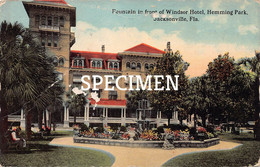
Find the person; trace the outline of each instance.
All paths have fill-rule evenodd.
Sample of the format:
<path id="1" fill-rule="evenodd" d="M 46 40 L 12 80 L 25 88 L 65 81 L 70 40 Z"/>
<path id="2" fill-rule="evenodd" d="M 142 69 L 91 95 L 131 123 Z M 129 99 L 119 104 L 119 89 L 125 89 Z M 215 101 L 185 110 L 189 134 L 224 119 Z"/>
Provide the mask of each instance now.
<path id="1" fill-rule="evenodd" d="M 19 134 L 21 130 L 20 129 L 20 128 L 15 129 L 17 130 L 12 130 L 11 135 L 12 139 L 14 143 L 18 143 L 19 147 L 21 148 L 25 148 L 26 147 L 26 143 L 25 139 L 22 138 L 17 136 L 17 134 Z"/>

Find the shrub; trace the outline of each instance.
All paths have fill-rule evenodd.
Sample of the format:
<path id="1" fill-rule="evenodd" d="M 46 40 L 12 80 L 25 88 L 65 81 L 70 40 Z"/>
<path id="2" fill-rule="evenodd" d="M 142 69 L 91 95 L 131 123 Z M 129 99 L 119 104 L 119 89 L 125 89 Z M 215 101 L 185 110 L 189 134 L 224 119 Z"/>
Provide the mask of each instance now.
<path id="1" fill-rule="evenodd" d="M 117 124 L 110 124 L 110 126 L 113 131 L 117 131 L 119 127 Z"/>
<path id="2" fill-rule="evenodd" d="M 104 128 L 100 126 L 96 128 L 95 131 L 97 133 L 103 133 L 104 132 Z"/>
<path id="3" fill-rule="evenodd" d="M 178 130 L 182 130 L 183 131 L 187 129 L 189 129 L 189 127 L 185 125 L 175 124 L 170 124 L 168 127 L 173 131 Z"/>
<path id="4" fill-rule="evenodd" d="M 206 129 L 207 132 L 214 133 L 215 129 L 214 131 L 214 126 L 207 126 Z"/>
<path id="5" fill-rule="evenodd" d="M 88 131 L 89 129 L 89 128 L 86 124 L 82 124 L 81 127 L 80 131 L 83 132 L 84 131 Z"/>
<path id="6" fill-rule="evenodd" d="M 206 133 L 207 132 L 205 128 L 201 127 L 198 128 L 198 133 Z"/>
<path id="7" fill-rule="evenodd" d="M 164 126 L 160 126 L 157 128 L 157 132 L 160 133 L 164 133 Z"/>
<path id="8" fill-rule="evenodd" d="M 120 131 L 124 132 L 128 131 L 127 130 L 125 126 L 121 126 L 120 129 Z"/>
<path id="9" fill-rule="evenodd" d="M 196 128 L 192 127 L 190 130 L 190 135 L 194 137 L 196 136 L 197 132 Z"/>

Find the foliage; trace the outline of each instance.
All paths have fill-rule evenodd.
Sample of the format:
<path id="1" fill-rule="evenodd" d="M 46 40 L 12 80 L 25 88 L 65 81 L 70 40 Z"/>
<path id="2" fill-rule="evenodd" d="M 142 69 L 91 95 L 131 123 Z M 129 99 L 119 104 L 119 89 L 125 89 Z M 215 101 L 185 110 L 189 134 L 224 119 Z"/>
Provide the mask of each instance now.
<path id="1" fill-rule="evenodd" d="M 125 126 L 121 126 L 120 129 L 120 131 L 124 132 L 128 131 L 127 130 Z"/>
<path id="2" fill-rule="evenodd" d="M 100 126 L 98 127 L 94 130 L 96 133 L 103 133 L 104 132 L 104 128 L 102 126 Z"/>
<path id="3" fill-rule="evenodd" d="M 208 77 L 205 75 L 204 75 L 200 77 L 193 78 L 190 80 L 189 81 L 189 86 L 185 93 L 186 93 L 184 100 L 183 107 L 187 110 L 189 114 L 194 114 L 196 120 L 197 115 L 202 116 L 203 126 L 205 126 L 205 121 L 208 114 L 208 109 L 210 105 L 210 101 L 209 94 L 210 90 Z"/>
<path id="4" fill-rule="evenodd" d="M 146 99 L 147 101 L 148 91 L 146 90 L 135 91 L 137 90 L 133 91 L 132 91 L 128 93 L 127 102 L 127 108 L 131 110 L 135 110 L 134 111 L 138 108 L 138 101 L 144 99 Z"/>
<path id="5" fill-rule="evenodd" d="M 52 59 L 46 55 L 44 49 L 30 33 L 28 30 L 24 29 L 22 25 L 18 23 L 11 24 L 5 21 L 0 24 L 0 79 L 1 87 L 0 96 L 5 98 L 0 98 L 1 107 L 1 125 L 5 125 L 6 123 L 2 121 L 7 121 L 7 115 L 17 113 L 22 108 L 25 110 L 26 128 L 28 139 L 30 139 L 31 119 L 32 113 L 44 109 L 52 103 L 53 87 L 56 83 L 56 73 L 55 75 Z M 1 126 L 1 133 L 5 133 L 7 127 Z"/>
<path id="6" fill-rule="evenodd" d="M 172 131 L 177 130 L 183 130 L 183 131 L 190 128 L 187 127 L 189 126 L 177 124 L 172 124 L 168 126 Z"/>
<path id="7" fill-rule="evenodd" d="M 201 127 L 200 127 L 196 130 L 198 130 L 198 133 L 206 133 L 207 132 L 205 128 Z"/>
<path id="8" fill-rule="evenodd" d="M 158 133 L 164 133 L 164 128 L 166 127 L 162 126 L 159 126 L 157 129 Z"/>
<path id="9" fill-rule="evenodd" d="M 255 108 L 254 116 L 254 120 L 256 121 L 254 130 L 256 134 L 256 139 L 259 140 L 260 140 L 260 115 L 259 117 L 260 109 L 260 91 L 259 93 L 260 87 L 260 53 L 258 52 L 256 52 L 256 56 L 251 58 L 244 58 L 239 61 L 238 64 L 243 64 L 243 65 L 254 73 L 253 78 L 254 76 L 254 86 L 252 86 L 254 91 L 254 93 L 252 97 L 254 102 L 254 104 L 253 104 Z"/>
<path id="10" fill-rule="evenodd" d="M 213 124 L 216 118 L 221 122 L 229 121 L 244 122 L 248 122 L 250 114 L 253 110 L 252 96 L 250 95 L 254 94 L 252 87 L 253 81 L 251 75 L 243 70 L 240 66 L 236 64 L 234 59 L 230 57 L 228 53 L 223 55 L 219 55 L 216 59 L 209 63 L 207 73 L 208 79 L 207 77 L 208 88 L 212 91 L 208 91 L 209 105 L 209 109 L 211 117 Z"/>
<path id="11" fill-rule="evenodd" d="M 76 124 L 76 115 L 79 115 L 80 112 L 83 111 L 85 106 L 89 101 L 87 98 L 88 96 L 83 93 L 79 94 L 75 94 L 72 90 L 71 92 L 72 88 L 70 88 L 71 90 L 68 92 L 66 94 L 67 97 L 66 104 L 69 108 L 69 110 L 73 113 L 74 117 L 74 124 Z"/>
<path id="12" fill-rule="evenodd" d="M 89 129 L 89 128 L 86 124 L 82 124 L 80 128 L 80 130 L 81 132 L 86 131 L 90 130 Z"/>
<path id="13" fill-rule="evenodd" d="M 158 61 L 154 69 L 151 70 L 151 74 L 154 75 L 163 75 L 165 79 L 166 74 L 167 75 L 171 75 L 174 81 L 175 75 L 179 75 L 178 82 L 178 90 L 174 90 L 172 87 L 170 91 L 160 91 L 154 90 L 155 85 L 155 81 L 153 80 L 152 79 L 152 84 L 153 90 L 149 92 L 149 99 L 154 110 L 164 112 L 167 116 L 168 120 L 168 124 L 170 124 L 170 119 L 172 116 L 172 112 L 177 108 L 175 107 L 180 106 L 183 102 L 183 97 L 184 93 L 188 86 L 188 80 L 186 74 L 185 76 L 185 72 L 187 69 L 189 64 L 183 60 L 181 55 L 179 51 L 178 51 L 174 53 L 172 52 L 166 52 Z M 165 89 L 167 85 L 167 81 L 166 79 L 160 82 L 162 87 L 163 85 Z"/>

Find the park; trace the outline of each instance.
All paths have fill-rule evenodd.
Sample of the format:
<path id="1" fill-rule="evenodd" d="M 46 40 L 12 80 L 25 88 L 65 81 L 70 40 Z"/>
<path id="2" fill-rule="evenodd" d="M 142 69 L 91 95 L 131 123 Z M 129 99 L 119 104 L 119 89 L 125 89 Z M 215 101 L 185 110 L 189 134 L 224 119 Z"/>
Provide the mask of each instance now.
<path id="1" fill-rule="evenodd" d="M 98 28 L 92 25 L 76 21 L 76 8 L 63 0 L 35 0 L 24 1 L 19 5 L 15 2 L 6 2 L 10 5 L 17 4 L 16 8 L 23 11 L 23 15 L 29 22 L 29 28 L 25 27 L 23 20 L 13 22 L 5 18 L 0 25 L 0 166 L 140 166 L 144 167 L 193 166 L 260 166 L 260 52 L 256 50 L 246 56 L 237 57 L 230 47 L 214 52 L 214 56 L 207 60 L 205 67 L 199 67 L 205 71 L 197 75 L 188 75 L 188 69 L 197 70 L 193 65 L 200 61 L 191 48 L 192 59 L 186 59 L 190 55 L 186 52 L 190 47 L 186 47 L 179 52 L 184 40 L 179 41 L 180 45 L 176 42 L 180 31 L 170 38 L 174 42 L 174 50 L 167 36 L 160 38 L 164 31 L 152 29 L 160 43 L 166 43 L 166 47 L 161 50 L 145 43 L 137 44 L 139 35 L 133 36 L 134 32 L 139 30 L 135 27 L 124 33 L 131 37 L 123 42 L 123 37 L 117 34 L 126 28 L 110 28 L 118 32 L 113 38 L 120 36 L 119 42 L 112 41 L 115 44 L 130 42 L 126 47 L 133 46 L 122 51 L 110 53 L 106 51 L 105 45 L 101 44 L 101 51 L 94 51 L 95 45 L 89 44 L 78 50 L 72 49 L 76 36 L 72 29 L 79 25 L 78 31 L 90 31 L 88 38 L 76 43 L 85 42 L 89 40 L 93 43 L 97 40 L 105 41 L 109 36 L 93 40 L 91 34 L 98 30 L 105 30 L 109 35 L 113 35 L 109 28 Z M 136 8 L 125 10 L 118 10 L 113 6 L 112 14 L 114 18 L 129 15 L 136 15 Z M 77 5 L 77 11 L 84 12 L 97 10 L 101 13 L 108 10 L 102 6 L 96 6 L 90 10 L 83 10 Z M 205 59 L 211 52 L 199 44 L 201 56 Z M 147 15 L 155 18 L 156 9 L 154 5 L 151 9 L 144 10 Z M 180 14 L 179 18 L 183 18 L 184 10 L 171 9 L 170 13 Z M 151 39 L 145 30 L 141 30 L 144 35 L 142 40 Z M 249 33 L 248 29 L 242 26 L 242 35 Z M 159 16 L 167 21 L 175 18 L 165 16 Z M 174 28 L 178 28 L 177 24 L 186 24 L 186 20 L 181 23 L 174 23 Z M 8 10 L 10 8 L 1 8 L 0 12 Z M 80 33 L 77 39 L 86 34 Z M 86 18 L 78 17 L 79 21 Z M 143 19 L 140 14 L 137 19 Z M 223 14 L 230 15 L 229 11 Z M 166 30 L 172 32 L 173 28 Z M 122 3 L 115 1 L 111 3 Z M 186 30 L 185 34 L 190 35 Z"/>

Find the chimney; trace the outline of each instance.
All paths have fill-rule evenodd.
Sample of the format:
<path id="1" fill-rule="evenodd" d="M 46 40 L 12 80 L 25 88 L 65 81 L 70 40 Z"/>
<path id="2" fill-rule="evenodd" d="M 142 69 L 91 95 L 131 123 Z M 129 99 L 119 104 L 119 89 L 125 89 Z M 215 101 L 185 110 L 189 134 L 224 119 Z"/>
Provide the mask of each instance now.
<path id="1" fill-rule="evenodd" d="M 170 42 L 167 42 L 167 51 L 171 51 L 170 44 Z"/>
<path id="2" fill-rule="evenodd" d="M 102 45 L 101 49 L 104 54 L 105 51 L 105 45 Z"/>

